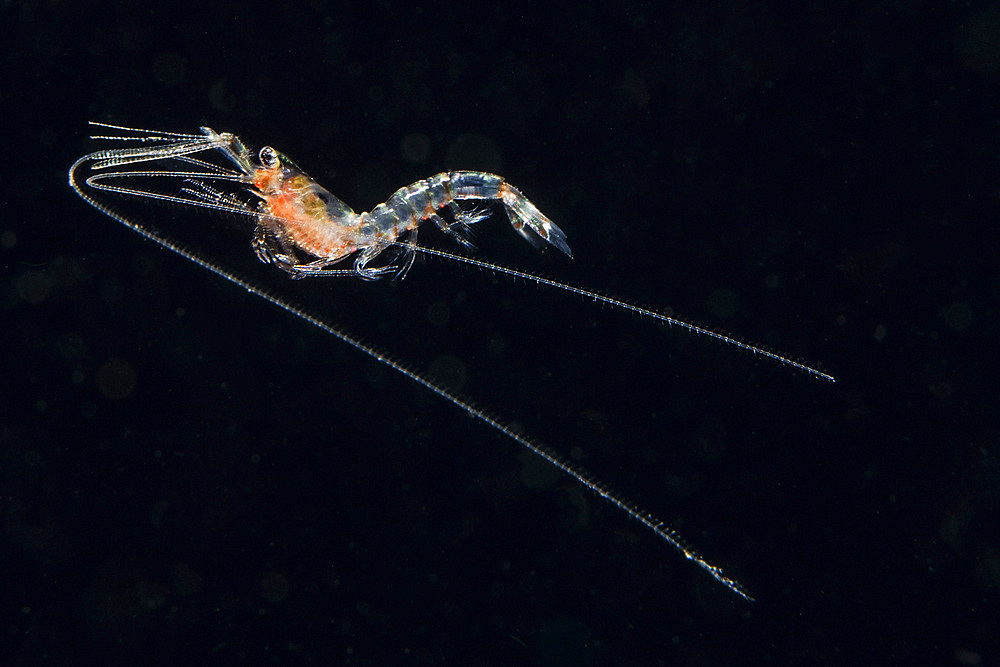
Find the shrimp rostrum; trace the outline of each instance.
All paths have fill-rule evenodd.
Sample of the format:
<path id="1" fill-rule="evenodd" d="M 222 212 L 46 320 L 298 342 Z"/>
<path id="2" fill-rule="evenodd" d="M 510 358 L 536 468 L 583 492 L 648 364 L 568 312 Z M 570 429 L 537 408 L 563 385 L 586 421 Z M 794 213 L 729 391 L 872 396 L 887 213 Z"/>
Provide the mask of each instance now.
<path id="1" fill-rule="evenodd" d="M 403 276 L 412 264 L 416 249 L 416 236 L 420 223 L 428 220 L 463 245 L 470 248 L 469 231 L 474 224 L 490 216 L 486 209 L 463 209 L 458 202 L 473 201 L 481 205 L 496 201 L 503 205 L 515 230 L 536 246 L 551 245 L 572 256 L 564 233 L 516 188 L 498 175 L 476 171 L 447 171 L 402 188 L 369 212 L 357 213 L 311 178 L 291 160 L 268 145 L 254 155 L 236 135 L 203 127 L 200 135 L 139 130 L 95 123 L 135 135 L 98 138 L 138 141 L 141 146 L 100 151 L 89 156 L 91 173 L 85 182 L 94 189 L 129 196 L 138 196 L 218 210 L 257 218 L 252 245 L 258 257 L 297 278 L 317 276 L 354 276 L 371 280 L 387 275 Z M 452 213 L 450 222 L 439 213 L 446 207 Z M 242 184 L 241 192 L 233 192 L 232 183 Z M 172 188 L 163 181 L 177 180 Z M 343 265 L 353 257 L 350 269 Z"/>

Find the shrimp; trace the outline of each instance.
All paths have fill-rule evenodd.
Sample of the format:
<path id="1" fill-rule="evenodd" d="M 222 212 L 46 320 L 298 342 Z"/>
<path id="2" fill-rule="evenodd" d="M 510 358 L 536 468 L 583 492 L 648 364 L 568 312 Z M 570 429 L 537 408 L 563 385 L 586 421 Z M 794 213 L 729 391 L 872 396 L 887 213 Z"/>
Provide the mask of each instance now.
<path id="1" fill-rule="evenodd" d="M 236 273 L 117 211 L 96 197 L 101 193 L 198 207 L 256 221 L 251 246 L 259 259 L 288 273 L 293 280 L 309 277 L 355 277 L 370 281 L 386 276 L 405 277 L 417 253 L 430 254 L 593 299 L 613 307 L 705 335 L 833 383 L 833 376 L 787 357 L 723 334 L 604 294 L 476 258 L 416 245 L 419 223 L 429 221 L 466 248 L 473 247 L 469 237 L 471 227 L 490 216 L 484 208 L 465 210 L 458 202 L 501 203 L 517 233 L 537 247 L 553 246 L 572 258 L 565 233 L 504 178 L 480 171 L 456 171 L 441 173 L 398 190 L 387 201 L 360 215 L 316 182 L 286 156 L 266 145 L 255 156 L 236 135 L 203 127 L 200 134 L 151 131 L 101 123 L 91 124 L 125 133 L 91 138 L 141 144 L 97 151 L 76 160 L 68 171 L 69 186 L 87 203 L 137 233 L 313 325 L 422 386 L 548 462 L 645 527 L 730 590 L 750 602 L 754 599 L 741 584 L 707 561 L 667 525 L 605 485 L 589 473 L 439 383 L 380 352 L 336 326 Z M 78 172 L 85 167 L 90 172 L 81 180 Z M 452 222 L 439 213 L 448 208 Z"/>
<path id="2" fill-rule="evenodd" d="M 475 171 L 456 171 L 438 174 L 400 189 L 371 211 L 359 214 L 312 179 L 290 159 L 267 145 L 259 151 L 257 164 L 238 136 L 203 127 L 201 136 L 176 133 L 147 133 L 134 137 L 113 137 L 155 143 L 163 141 L 165 145 L 105 152 L 93 169 L 98 170 L 155 160 L 177 160 L 203 168 L 205 172 L 179 171 L 114 171 L 89 177 L 88 184 L 99 190 L 148 197 L 240 213 L 254 213 L 258 219 L 252 245 L 260 260 L 284 270 L 296 279 L 320 276 L 356 276 L 370 281 L 391 273 L 403 278 L 412 264 L 418 224 L 428 220 L 469 249 L 473 246 L 467 235 L 472 225 L 490 216 L 484 209 L 463 210 L 458 201 L 501 201 L 516 232 L 537 246 L 546 242 L 573 257 L 564 233 L 516 188 L 498 175 Z M 106 184 L 110 179 L 172 176 L 184 179 L 181 196 Z M 208 184 L 209 179 L 245 183 L 259 200 L 256 209 Z M 227 170 L 190 156 L 208 150 L 216 150 L 236 166 L 238 171 Z M 385 265 L 374 264 L 407 235 L 409 250 Z M 455 221 L 449 223 L 437 213 L 447 206 Z M 331 268 L 353 255 L 353 268 Z M 93 123 L 116 129 L 132 129 Z M 301 255 L 312 258 L 303 262 Z"/>

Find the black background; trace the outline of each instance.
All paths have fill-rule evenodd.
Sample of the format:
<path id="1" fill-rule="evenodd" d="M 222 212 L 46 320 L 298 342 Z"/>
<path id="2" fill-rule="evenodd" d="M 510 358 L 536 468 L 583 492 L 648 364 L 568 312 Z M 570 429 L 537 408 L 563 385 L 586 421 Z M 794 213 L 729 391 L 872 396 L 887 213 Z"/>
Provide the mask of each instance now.
<path id="1" fill-rule="evenodd" d="M 3 7 L 4 180 L 0 223 L 3 391 L 0 413 L 2 655 L 12 664 L 81 662 L 347 664 L 842 664 L 873 663 L 996 664 L 1000 572 L 996 224 L 1000 207 L 1000 5 L 984 3 L 611 3 L 582 7 L 512 4 L 346 4 L 318 1 L 288 4 L 70 9 L 73 3 L 13 2 Z M 440 399 L 317 330 L 142 240 L 85 205 L 66 187 L 66 167 L 91 149 L 87 119 L 188 132 L 206 124 L 282 150 L 356 210 L 368 210 L 405 184 L 446 169 L 483 169 L 507 176 L 566 231 L 576 259 L 533 251 L 498 216 L 479 233 L 480 256 L 647 303 L 822 366 L 839 378 L 833 386 L 726 346 L 562 294 L 432 260 L 420 262 L 403 282 L 291 281 L 260 269 L 249 248 L 249 228 L 190 212 L 150 207 L 148 223 L 204 232 L 205 253 L 301 302 L 421 372 L 433 373 L 662 518 L 759 598 L 747 604 L 636 524 Z M 424 242 L 454 248 L 430 232 Z"/>

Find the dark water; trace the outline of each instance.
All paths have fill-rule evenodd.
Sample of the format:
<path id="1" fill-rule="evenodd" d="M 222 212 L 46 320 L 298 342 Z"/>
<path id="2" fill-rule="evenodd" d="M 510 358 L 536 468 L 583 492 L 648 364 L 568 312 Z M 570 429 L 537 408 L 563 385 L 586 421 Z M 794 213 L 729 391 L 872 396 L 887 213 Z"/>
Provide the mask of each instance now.
<path id="1" fill-rule="evenodd" d="M 996 337 L 1000 12 L 986 4 L 892 3 L 830 6 L 726 3 L 668 9 L 637 3 L 559 12 L 535 6 L 373 6 L 312 2 L 286 8 L 149 6 L 116 12 L 72 10 L 62 3 L 12 3 L 1 11 L 11 36 L 4 57 L 8 180 L 0 225 L 5 382 L 0 421 L 4 625 L 0 651 L 10 663 L 495 664 L 989 664 L 996 663 L 1000 558 Z M 571 297 L 429 259 L 399 283 L 288 281 L 257 266 L 239 222 L 150 207 L 150 223 L 202 237 L 207 254 L 256 277 L 423 372 L 431 373 L 576 462 L 670 524 L 759 599 L 744 603 L 622 515 L 457 410 L 341 343 L 140 239 L 87 207 L 64 185 L 67 165 L 98 145 L 86 139 L 88 119 L 185 131 L 207 124 L 280 149 L 358 211 L 373 207 L 402 185 L 447 169 L 482 169 L 504 174 L 566 231 L 576 259 L 533 251 L 498 217 L 479 233 L 480 256 L 637 300 L 822 366 L 839 378 L 832 386 L 747 354 Z"/>

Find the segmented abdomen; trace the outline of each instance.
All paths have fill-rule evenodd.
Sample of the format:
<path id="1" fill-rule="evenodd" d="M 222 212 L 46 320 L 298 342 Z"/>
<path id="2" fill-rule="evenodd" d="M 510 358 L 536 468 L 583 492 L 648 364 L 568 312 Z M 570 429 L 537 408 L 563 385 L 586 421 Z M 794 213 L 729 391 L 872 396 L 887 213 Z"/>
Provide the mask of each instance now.
<path id="1" fill-rule="evenodd" d="M 377 239 L 387 241 L 395 240 L 405 231 L 415 229 L 421 222 L 436 215 L 437 210 L 457 200 L 470 199 L 499 199 L 503 178 L 489 173 L 472 171 L 456 171 L 441 173 L 399 189 L 385 202 L 375 207 L 371 212 L 362 214 L 362 225 L 373 227 Z"/>

